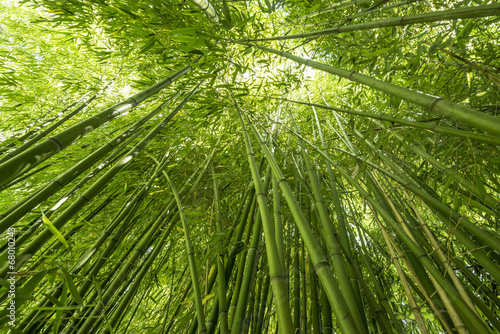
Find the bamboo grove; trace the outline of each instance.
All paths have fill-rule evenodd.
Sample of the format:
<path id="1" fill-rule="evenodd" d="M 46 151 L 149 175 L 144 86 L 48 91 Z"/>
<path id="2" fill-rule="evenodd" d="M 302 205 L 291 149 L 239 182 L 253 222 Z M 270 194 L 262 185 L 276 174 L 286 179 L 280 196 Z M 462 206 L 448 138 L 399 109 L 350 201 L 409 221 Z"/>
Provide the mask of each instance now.
<path id="1" fill-rule="evenodd" d="M 369 333 L 500 333 L 500 234 L 500 119 L 497 112 L 500 99 L 500 5 L 492 1 L 400 1 L 194 0 L 187 2 L 149 0 L 139 1 L 2 1 L 0 89 L 0 259 L 0 331 L 15 333 Z"/>

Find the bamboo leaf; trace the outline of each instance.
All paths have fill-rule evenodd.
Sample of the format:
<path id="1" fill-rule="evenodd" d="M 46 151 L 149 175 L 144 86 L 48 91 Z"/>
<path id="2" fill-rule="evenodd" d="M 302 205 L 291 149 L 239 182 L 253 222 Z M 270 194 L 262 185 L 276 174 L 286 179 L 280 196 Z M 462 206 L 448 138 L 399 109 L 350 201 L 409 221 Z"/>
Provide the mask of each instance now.
<path id="1" fill-rule="evenodd" d="M 52 233 L 64 246 L 67 250 L 69 247 L 69 246 L 67 242 L 63 236 L 51 222 L 42 212 L 42 220 L 44 224 Z"/>
<path id="2" fill-rule="evenodd" d="M 68 288 L 73 298 L 78 305 L 83 305 L 83 301 L 75 285 L 72 277 L 70 273 L 63 267 L 61 268 L 64 274 Z"/>

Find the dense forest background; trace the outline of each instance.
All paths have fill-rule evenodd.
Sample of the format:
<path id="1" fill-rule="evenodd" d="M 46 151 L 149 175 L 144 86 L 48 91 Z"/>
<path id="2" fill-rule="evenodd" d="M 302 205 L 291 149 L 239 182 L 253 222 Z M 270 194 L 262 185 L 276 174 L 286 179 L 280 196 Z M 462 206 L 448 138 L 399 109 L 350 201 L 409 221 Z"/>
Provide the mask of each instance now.
<path id="1" fill-rule="evenodd" d="M 498 113 L 500 94 L 500 4 L 493 1 L 387 0 L 328 1 L 260 0 L 169 1 L 147 0 L 46 0 L 28 1 L 0 0 L 0 332 L 29 333 L 477 333 L 500 332 L 500 234 L 500 120 Z"/>

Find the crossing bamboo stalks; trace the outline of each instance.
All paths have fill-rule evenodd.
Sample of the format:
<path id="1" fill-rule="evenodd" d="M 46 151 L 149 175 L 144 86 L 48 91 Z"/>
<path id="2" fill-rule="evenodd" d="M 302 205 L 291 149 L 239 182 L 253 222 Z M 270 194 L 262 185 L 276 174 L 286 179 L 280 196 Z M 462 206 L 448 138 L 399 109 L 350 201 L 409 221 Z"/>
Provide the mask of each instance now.
<path id="1" fill-rule="evenodd" d="M 475 313 L 479 318 L 479 315 L 468 295 L 464 287 L 455 273 L 450 266 L 450 261 L 441 249 L 440 246 L 429 229 L 425 223 L 416 206 L 405 192 L 405 197 L 409 200 L 409 204 L 411 208 L 417 217 L 424 232 L 427 237 L 436 251 L 436 253 L 446 269 L 447 273 L 455 285 L 461 296 L 471 309 L 471 311 Z"/>
<path id="2" fill-rule="evenodd" d="M 173 199 L 162 212 L 155 221 L 150 230 L 146 229 L 145 232 L 148 231 L 147 236 L 139 238 L 140 242 L 138 246 L 134 250 L 133 256 L 129 258 L 125 264 L 122 267 L 116 278 L 107 290 L 106 294 L 102 297 L 104 302 L 109 302 L 110 298 L 112 298 L 116 291 L 120 286 L 122 281 L 127 275 L 128 270 L 136 264 L 138 258 L 149 242 L 161 225 L 170 214 L 172 210 L 176 205 L 175 199 Z M 202 178 L 207 167 L 214 154 L 215 150 L 212 153 L 207 159 L 199 175 L 190 187 L 190 194 L 194 191 Z M 81 328 L 82 325 L 88 328 L 92 327 L 95 319 L 89 317 L 85 323 L 73 328 Z M 105 305 L 101 304 L 92 309 L 93 314 L 100 314 L 100 313 Z M 192 180 L 194 173 L 186 182 L 180 192 L 181 194 L 186 189 Z M 84 329 L 81 333 L 86 333 Z"/>
<path id="3" fill-rule="evenodd" d="M 49 218 L 59 210 L 64 203 L 68 201 L 71 197 L 89 181 L 107 166 L 113 162 L 116 158 L 120 158 L 122 154 L 120 153 L 127 147 L 129 143 L 142 133 L 142 129 L 138 129 L 140 130 L 130 138 L 124 144 L 120 146 L 107 158 L 101 163 L 91 172 L 87 175 L 70 190 L 61 196 L 50 209 L 44 212 L 45 217 Z M 18 237 L 16 241 L 16 245 L 19 246 L 23 245 L 26 240 L 40 227 L 43 222 L 41 215 L 30 224 L 31 226 Z"/>
<path id="4" fill-rule="evenodd" d="M 333 270 L 339 282 L 341 291 L 347 302 L 350 312 L 354 319 L 356 325 L 364 325 L 365 328 L 359 327 L 358 333 L 367 332 L 367 325 L 361 315 L 351 284 L 342 255 L 340 243 L 336 237 L 337 233 L 330 218 L 330 216 L 326 206 L 317 180 L 313 171 L 309 157 L 306 153 L 304 144 L 299 138 L 299 144 L 301 147 L 302 159 L 305 165 L 314 200 L 315 207 L 319 214 L 322 228 L 323 237 L 327 246 L 332 264 Z"/>
<path id="5" fill-rule="evenodd" d="M 237 42 L 249 42 L 268 41 L 307 38 L 311 38 L 335 34 L 339 34 L 347 32 L 359 31 L 389 27 L 405 26 L 414 24 L 438 22 L 442 21 L 462 19 L 479 18 L 483 17 L 496 16 L 500 14 L 500 4 L 485 5 L 463 8 L 459 8 L 422 14 L 415 14 L 369 22 L 349 25 L 340 25 L 335 27 L 306 33 L 302 33 L 290 35 L 255 39 L 250 39 L 240 40 Z"/>
<path id="6" fill-rule="evenodd" d="M 301 64 L 356 82 L 363 84 L 397 97 L 414 104 L 428 109 L 431 112 L 450 117 L 468 124 L 485 131 L 495 136 L 500 136 L 500 118 L 490 115 L 485 114 L 467 107 L 456 104 L 443 98 L 433 96 L 415 91 L 387 82 L 351 71 L 337 68 L 327 65 L 295 56 L 287 52 L 281 51 L 267 47 L 249 44 L 255 48 L 287 58 Z M 500 14 L 500 4 L 497 4 L 498 10 Z"/>
<path id="7" fill-rule="evenodd" d="M 164 219 L 161 215 L 160 218 L 155 221 L 147 231 L 149 231 L 133 249 L 132 255 L 128 259 L 121 267 L 118 274 L 114 278 L 110 285 L 102 296 L 100 302 L 92 308 L 92 311 L 85 322 L 79 326 L 78 333 L 80 334 L 91 332 L 93 326 L 100 317 L 102 311 L 108 304 L 113 296 L 120 287 L 123 281 L 129 272 L 137 262 L 139 258 L 147 248 L 146 248 L 152 238 L 158 231 L 162 224 Z M 107 276 L 112 278 L 112 275 Z"/>
<path id="8" fill-rule="evenodd" d="M 161 104 L 151 112 L 140 120 L 136 122 L 126 130 L 85 158 L 55 178 L 46 185 L 40 188 L 17 204 L 1 214 L 0 229 L 0 233 L 14 224 L 25 215 L 29 213 L 33 208 L 47 199 L 63 187 L 80 175 L 98 161 L 124 141 L 128 141 L 142 131 L 141 127 L 170 103 L 171 99 L 177 95 L 177 93 L 167 101 Z M 102 163 L 96 168 L 99 170 L 105 167 Z"/>
<path id="9" fill-rule="evenodd" d="M 111 81 L 103 88 L 101 90 L 85 101 L 78 107 L 55 123 L 39 133 L 21 146 L 10 152 L 5 153 L 4 157 L 0 159 L 0 164 L 20 154 L 40 140 L 56 129 L 61 125 L 84 109 L 106 90 L 110 87 L 113 81 Z"/>
<path id="10" fill-rule="evenodd" d="M 54 227 L 58 229 L 62 228 L 77 212 L 105 188 L 113 177 L 126 167 L 155 136 L 160 132 L 181 109 L 196 92 L 203 82 L 203 81 L 195 87 L 191 91 L 177 107 L 168 115 L 144 138 L 135 146 L 116 164 L 109 170 L 77 199 L 59 216 L 52 222 Z M 27 245 L 18 255 L 23 257 L 26 261 L 34 254 L 53 236 L 51 231 L 46 229 Z M 4 277 L 8 269 L 6 265 L 0 272 L 0 277 Z M 23 264 L 19 262 L 19 267 Z"/>
<path id="11" fill-rule="evenodd" d="M 251 128 L 269 164 L 270 164 L 274 174 L 279 180 L 279 184 L 285 198 L 294 218 L 294 220 L 315 267 L 315 270 L 319 278 L 331 304 L 333 311 L 337 318 L 338 324 L 341 330 L 346 333 L 358 333 L 357 328 L 352 317 L 349 313 L 347 304 L 338 287 L 338 284 L 332 273 L 328 262 L 298 204 L 285 178 L 265 143 L 254 125 L 250 123 Z M 236 106 L 240 113 L 244 113 L 237 104 Z M 248 116 L 246 119 L 249 122 Z"/>
<path id="12" fill-rule="evenodd" d="M 500 139 L 499 137 L 482 134 L 438 125 L 434 125 L 416 121 L 411 121 L 385 115 L 376 114 L 354 110 L 350 110 L 336 107 L 308 102 L 304 102 L 276 97 L 266 97 L 293 103 L 305 105 L 318 108 L 365 117 L 403 125 L 413 128 L 427 130 L 435 133 L 439 133 L 480 142 L 487 143 L 493 145 L 500 145 Z"/>
<path id="13" fill-rule="evenodd" d="M 390 237 L 388 236 L 387 232 L 383 227 L 377 217 L 376 220 L 380 227 L 385 241 L 391 255 L 391 258 L 394 265 L 400 278 L 407 298 L 412 311 L 414 315 L 418 325 L 421 333 L 428 333 L 428 331 L 421 313 L 419 308 L 414 298 L 401 267 L 397 256 L 391 243 Z"/>
<path id="14" fill-rule="evenodd" d="M 328 174 L 330 188 L 339 227 L 339 237 L 341 246 L 346 256 L 352 258 L 353 256 L 349 239 L 345 217 L 345 213 L 341 204 L 340 197 L 337 188 L 337 180 L 333 172 L 331 165 L 329 161 L 325 161 Z M 363 319 L 366 319 L 359 288 L 358 280 L 363 280 L 362 275 L 357 274 L 358 278 L 356 278 L 355 272 L 356 270 L 355 265 L 351 260 L 352 264 L 347 267 L 349 275 L 349 279 L 351 283 L 353 292 L 355 296 L 359 312 Z M 329 155 L 327 145 L 323 135 L 323 131 L 317 115 L 315 107 L 311 106 L 313 111 L 319 136 L 323 151 L 328 157 Z M 379 318 L 380 325 L 387 331 L 390 331 L 389 327 L 385 320 Z M 373 299 L 369 290 L 365 288 L 365 293 L 369 302 Z M 366 321 L 364 321 L 365 329 L 367 326 Z M 302 147 L 305 144 L 301 141 Z M 375 303 L 372 302 L 372 308 Z M 345 132 L 343 128 L 341 129 Z"/>
<path id="15" fill-rule="evenodd" d="M 439 200 L 432 196 L 419 185 L 417 180 L 411 180 L 404 171 L 384 155 L 377 150 L 374 145 L 365 139 L 364 141 L 370 148 L 374 152 L 394 171 L 394 174 L 381 167 L 366 160 L 364 162 L 375 168 L 406 188 L 419 197 L 431 208 L 435 209 L 438 216 L 445 225 L 448 226 L 453 233 L 460 241 L 489 272 L 496 279 L 500 276 L 500 272 L 498 268 L 487 254 L 462 230 L 462 228 L 470 233 L 489 247 L 496 250 L 499 246 L 497 237 L 470 222 L 466 217 L 460 215 Z M 321 155 L 333 165 L 337 164 L 311 143 L 302 137 L 300 138 L 317 151 Z M 355 156 L 351 153 L 347 152 L 345 153 Z"/>
<path id="16" fill-rule="evenodd" d="M 451 301 L 453 305 L 461 317 L 467 317 L 468 321 L 473 324 L 475 328 L 480 328 L 486 330 L 482 321 L 481 321 L 474 315 L 470 313 L 470 309 L 462 299 L 457 297 L 458 296 L 458 292 L 452 284 L 451 282 L 443 278 L 439 271 L 428 257 L 423 249 L 413 241 L 393 219 L 391 215 L 369 194 L 342 168 L 336 164 L 333 160 L 329 158 L 320 150 L 316 148 L 310 142 L 309 145 L 315 148 L 315 150 L 331 163 L 351 185 L 355 187 L 362 195 L 375 209 L 384 219 L 407 247 L 414 253 L 421 263 L 443 289 Z M 495 270 L 492 266 L 488 265 L 489 270 Z M 489 262 L 486 258 L 482 257 L 482 261 Z M 302 136 L 301 139 L 307 142 Z M 457 233 L 458 229 L 454 232 Z"/>
<path id="17" fill-rule="evenodd" d="M 478 200 L 482 201 L 492 210 L 500 210 L 500 202 L 494 199 L 489 193 L 485 193 L 484 195 L 480 194 L 473 182 L 455 172 L 423 150 L 423 149 L 412 144 L 409 144 L 409 148 L 424 159 L 437 168 L 437 169 L 453 179 L 458 185 L 466 189 L 469 193 L 474 194 Z M 394 138 L 403 143 L 404 139 L 399 135 L 395 133 Z M 499 215 L 498 213 L 491 212 L 495 215 Z"/>
<path id="18" fill-rule="evenodd" d="M 255 160 L 253 151 L 247 129 L 241 115 L 239 114 L 240 121 L 243 131 L 243 136 L 250 166 L 260 212 L 262 219 L 267 257 L 268 257 L 269 271 L 271 278 L 272 291 L 275 298 L 275 302 L 278 312 L 278 322 L 281 333 L 291 333 L 295 331 L 292 321 L 289 307 L 288 296 L 288 287 L 286 274 L 283 265 L 284 261 L 278 250 L 276 239 L 275 232 L 282 235 L 283 231 L 275 231 L 272 221 L 267 195 L 267 190 L 270 179 L 266 180 L 266 186 L 262 185 L 260 174 Z M 269 174 L 269 178 L 273 177 Z"/>
<path id="19" fill-rule="evenodd" d="M 121 102 L 90 118 L 61 132 L 28 150 L 1 164 L 0 165 L 0 189 L 10 181 L 28 171 L 37 165 L 50 157 L 66 148 L 74 142 L 95 129 L 127 112 L 148 98 L 154 95 L 171 84 L 177 79 L 192 69 L 190 64 L 170 76 Z"/>
<path id="20" fill-rule="evenodd" d="M 161 239 L 157 243 L 153 251 L 143 265 L 138 274 L 134 279 L 132 284 L 128 287 L 125 296 L 120 296 L 119 304 L 115 310 L 110 318 L 108 323 L 109 327 L 104 330 L 103 333 L 108 334 L 112 332 L 108 329 L 110 327 L 115 330 L 118 330 L 119 321 L 126 308 L 127 308 L 131 300 L 135 295 L 144 277 L 150 270 L 153 263 L 163 249 L 164 245 L 172 230 L 174 226 L 173 221 L 162 234 Z"/>

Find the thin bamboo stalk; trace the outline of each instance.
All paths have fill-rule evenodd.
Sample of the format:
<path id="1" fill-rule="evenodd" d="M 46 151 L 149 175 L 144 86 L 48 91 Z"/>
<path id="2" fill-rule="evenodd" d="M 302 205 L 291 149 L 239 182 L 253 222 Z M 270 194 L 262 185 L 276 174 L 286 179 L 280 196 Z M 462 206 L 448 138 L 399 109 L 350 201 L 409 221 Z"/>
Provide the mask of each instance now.
<path id="1" fill-rule="evenodd" d="M 293 21 L 295 22 L 299 22 L 304 20 L 305 19 L 317 16 L 326 13 L 332 12 L 341 9 L 353 6 L 371 2 L 373 0 L 352 0 L 354 1 L 343 2 L 339 3 L 327 8 L 322 9 L 314 13 L 313 13 L 299 17 L 298 18 Z"/>
<path id="2" fill-rule="evenodd" d="M 180 198 L 170 178 L 166 172 L 164 174 L 167 180 L 175 198 L 178 208 L 179 214 L 183 227 L 186 245 L 186 250 L 188 258 L 191 276 L 194 295 L 199 332 L 201 334 L 206 333 L 207 329 L 206 328 L 205 318 L 198 277 L 196 263 L 194 258 L 194 254 L 193 249 L 191 244 L 190 233 L 189 225 L 187 223 L 184 212 L 184 208 Z"/>
<path id="3" fill-rule="evenodd" d="M 340 18 L 322 22 L 306 24 L 301 25 L 301 27 L 317 27 L 321 25 L 326 25 L 341 21 L 342 22 L 348 22 L 360 17 L 377 14 L 381 12 L 403 6 L 411 4 L 422 0 L 406 0 L 395 3 L 379 8 L 368 10 L 364 10 L 356 14 Z"/>
<path id="4" fill-rule="evenodd" d="M 359 31 L 389 27 L 403 26 L 415 24 L 436 22 L 450 20 L 477 18 L 492 16 L 496 16 L 500 14 L 500 4 L 490 4 L 463 8 L 458 8 L 441 11 L 437 11 L 430 13 L 408 15 L 386 19 L 350 25 L 341 25 L 331 28 L 305 33 L 282 36 L 254 39 L 240 40 L 236 42 L 251 42 L 266 41 L 283 40 L 305 38 L 311 38 L 348 32 Z"/>

